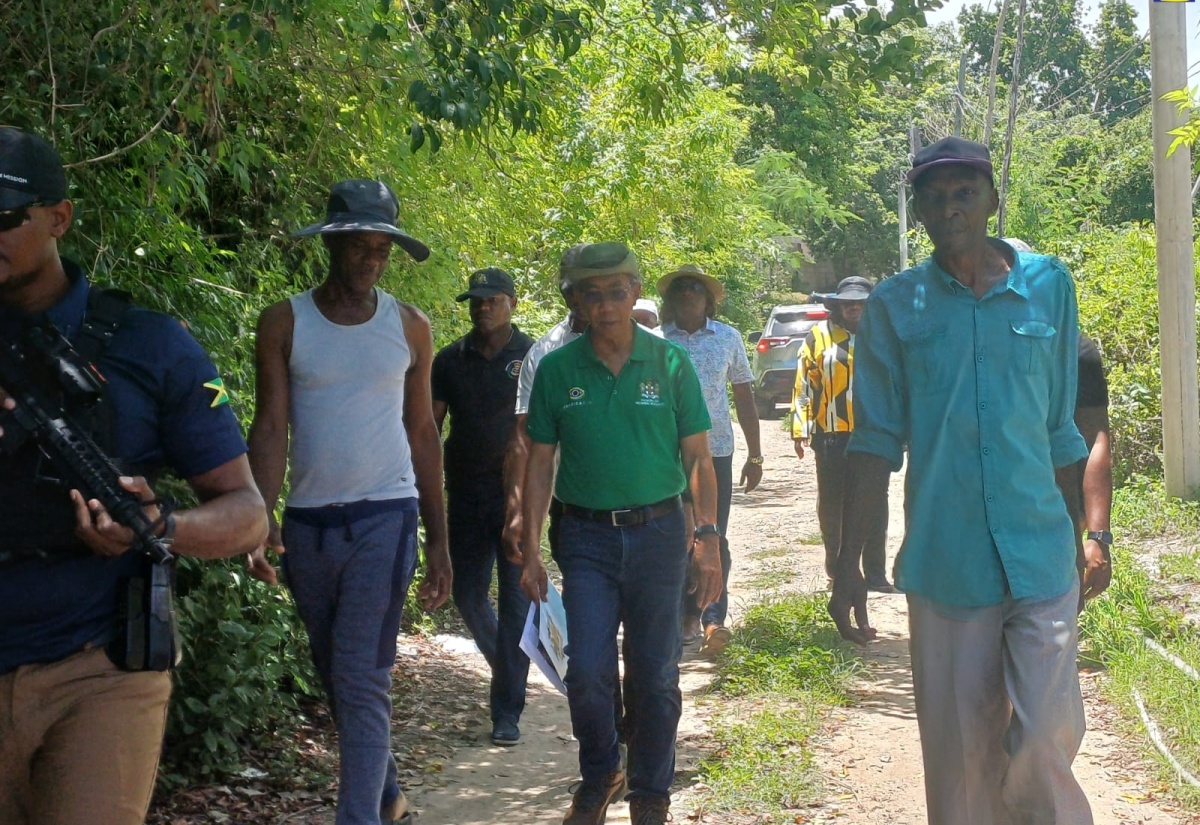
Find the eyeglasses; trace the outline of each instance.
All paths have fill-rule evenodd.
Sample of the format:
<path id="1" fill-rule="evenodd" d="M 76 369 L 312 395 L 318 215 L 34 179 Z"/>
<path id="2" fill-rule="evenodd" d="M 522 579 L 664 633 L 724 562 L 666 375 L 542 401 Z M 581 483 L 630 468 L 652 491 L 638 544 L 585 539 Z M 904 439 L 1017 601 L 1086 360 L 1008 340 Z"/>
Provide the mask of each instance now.
<path id="1" fill-rule="evenodd" d="M 699 281 L 691 279 L 680 279 L 671 283 L 669 291 L 677 294 L 690 293 L 699 294 L 703 293 L 706 289 L 705 285 Z"/>
<path id="2" fill-rule="evenodd" d="M 25 205 L 15 209 L 0 211 L 0 232 L 5 232 L 19 227 L 30 221 L 29 209 L 39 206 L 52 205 L 40 201 Z"/>
<path id="3" fill-rule="evenodd" d="M 583 293 L 582 299 L 585 304 L 593 306 L 603 303 L 620 303 L 626 301 L 631 293 L 628 288 L 614 288 L 605 291 L 597 289 L 588 290 Z"/>

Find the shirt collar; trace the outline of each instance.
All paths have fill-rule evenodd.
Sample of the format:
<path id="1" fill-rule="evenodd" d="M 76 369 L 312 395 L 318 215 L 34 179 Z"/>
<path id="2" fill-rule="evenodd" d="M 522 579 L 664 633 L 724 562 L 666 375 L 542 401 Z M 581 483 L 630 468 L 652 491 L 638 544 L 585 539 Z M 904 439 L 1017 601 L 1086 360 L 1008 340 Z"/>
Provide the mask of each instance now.
<path id="1" fill-rule="evenodd" d="M 696 331 L 696 333 L 689 333 L 679 328 L 674 321 L 669 321 L 663 324 L 661 328 L 665 335 L 675 333 L 682 335 L 693 335 L 701 332 L 706 333 L 715 334 L 717 330 L 715 319 L 710 318 L 706 318 L 705 325 Z"/>
<path id="2" fill-rule="evenodd" d="M 1006 245 L 1013 252 L 1013 264 L 1006 279 L 992 288 L 984 297 L 988 297 L 1006 291 L 1011 291 L 1025 299 L 1030 297 L 1028 282 L 1024 270 L 1021 252 Z M 943 284 L 948 292 L 955 293 L 971 290 L 941 268 L 931 254 L 926 260 L 925 267 L 933 279 Z M 1004 243 L 995 239 L 989 239 L 995 242 Z"/>

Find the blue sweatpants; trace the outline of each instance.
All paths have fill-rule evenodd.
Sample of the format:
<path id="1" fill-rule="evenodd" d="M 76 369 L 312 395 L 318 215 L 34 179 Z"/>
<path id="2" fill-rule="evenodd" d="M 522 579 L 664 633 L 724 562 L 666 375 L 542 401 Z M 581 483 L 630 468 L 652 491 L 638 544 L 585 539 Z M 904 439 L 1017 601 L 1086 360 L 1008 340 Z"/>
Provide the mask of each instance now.
<path id="1" fill-rule="evenodd" d="M 314 663 L 329 698 L 337 730 L 340 758 L 339 785 L 336 825 L 381 825 L 381 809 L 389 808 L 400 794 L 396 765 L 390 749 L 390 671 L 396 658 L 396 643 L 405 596 L 417 564 L 417 502 L 415 498 L 382 502 L 367 501 L 319 508 L 287 508 L 282 530 L 286 551 L 282 558 L 286 579 L 308 634 Z"/>

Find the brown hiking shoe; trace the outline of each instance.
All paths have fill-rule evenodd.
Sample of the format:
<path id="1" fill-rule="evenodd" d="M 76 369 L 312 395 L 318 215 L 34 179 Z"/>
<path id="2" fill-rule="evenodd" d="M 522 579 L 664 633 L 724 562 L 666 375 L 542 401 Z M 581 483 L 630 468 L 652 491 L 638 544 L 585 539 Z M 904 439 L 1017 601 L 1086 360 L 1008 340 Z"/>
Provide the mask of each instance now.
<path id="1" fill-rule="evenodd" d="M 573 801 L 563 820 L 563 825 L 604 825 L 606 818 L 607 808 L 623 794 L 625 789 L 625 774 L 618 769 L 596 781 L 581 781 L 573 792 Z"/>
<path id="2" fill-rule="evenodd" d="M 631 825 L 664 825 L 672 820 L 669 810 L 670 799 L 663 797 L 634 797 L 630 802 L 630 813 Z"/>
<path id="3" fill-rule="evenodd" d="M 715 655 L 719 653 L 728 645 L 732 638 L 732 633 L 727 627 L 712 622 L 705 627 L 703 644 L 700 652 L 710 655 Z"/>

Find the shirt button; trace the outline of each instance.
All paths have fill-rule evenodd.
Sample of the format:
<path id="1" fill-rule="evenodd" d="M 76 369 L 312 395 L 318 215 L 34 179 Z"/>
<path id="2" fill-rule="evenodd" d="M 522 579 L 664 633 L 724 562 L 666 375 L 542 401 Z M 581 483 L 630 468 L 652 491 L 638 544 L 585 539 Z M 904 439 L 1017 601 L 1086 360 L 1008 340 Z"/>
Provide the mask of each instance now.
<path id="1" fill-rule="evenodd" d="M 984 360 L 983 356 L 981 355 L 977 357 L 977 361 L 981 364 Z"/>
<path id="2" fill-rule="evenodd" d="M 987 403 L 985 402 L 980 402 L 979 407 L 982 410 L 987 408 Z"/>
<path id="3" fill-rule="evenodd" d="M 994 501 L 994 496 L 992 495 L 987 495 L 986 499 L 989 503 L 990 502 Z"/>
<path id="4" fill-rule="evenodd" d="M 982 449 L 982 454 L 986 456 L 990 454 L 990 449 L 986 447 Z"/>

